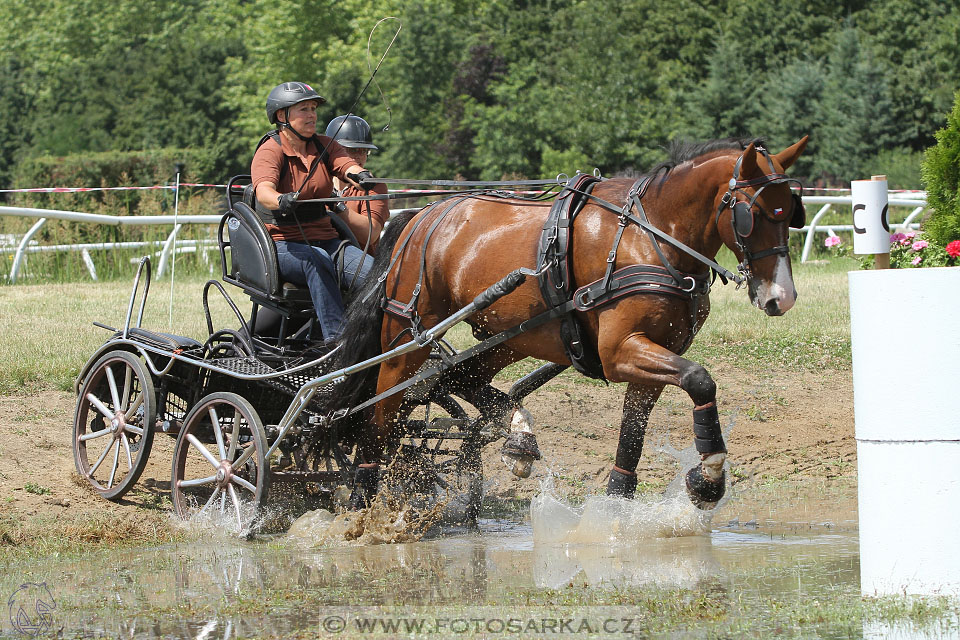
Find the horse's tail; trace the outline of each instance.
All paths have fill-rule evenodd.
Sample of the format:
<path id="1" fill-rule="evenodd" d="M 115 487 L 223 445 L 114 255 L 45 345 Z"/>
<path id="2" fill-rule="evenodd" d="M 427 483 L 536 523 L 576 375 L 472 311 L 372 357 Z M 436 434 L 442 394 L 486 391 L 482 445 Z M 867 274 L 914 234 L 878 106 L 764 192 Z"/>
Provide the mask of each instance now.
<path id="1" fill-rule="evenodd" d="M 394 248 L 403 230 L 419 210 L 412 210 L 399 213 L 391 219 L 380 241 L 376 258 L 370 272 L 360 290 L 354 294 L 352 303 L 347 306 L 343 319 L 344 329 L 340 341 L 339 355 L 335 363 L 336 370 L 371 358 L 381 353 L 380 337 L 383 314 L 382 306 L 386 289 L 378 279 L 390 265 Z M 330 410 L 349 408 L 374 395 L 380 366 L 373 366 L 349 376 L 330 400 Z"/>

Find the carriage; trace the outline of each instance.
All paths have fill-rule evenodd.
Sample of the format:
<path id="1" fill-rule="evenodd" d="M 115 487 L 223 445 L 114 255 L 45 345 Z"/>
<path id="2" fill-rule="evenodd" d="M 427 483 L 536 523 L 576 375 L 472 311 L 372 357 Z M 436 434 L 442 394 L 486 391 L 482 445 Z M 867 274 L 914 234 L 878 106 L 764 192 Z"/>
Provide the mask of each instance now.
<path id="1" fill-rule="evenodd" d="M 141 327 L 150 282 L 150 259 L 140 261 L 122 328 L 97 324 L 113 333 L 80 370 L 72 442 L 77 471 L 102 497 L 117 501 L 140 479 L 157 433 L 175 438 L 170 484 L 174 509 L 182 517 L 209 512 L 242 533 L 262 528 L 268 498 L 292 494 L 328 502 L 354 486 L 360 462 L 385 459 L 409 471 L 406 482 L 431 500 L 456 492 L 468 519 L 477 518 L 482 497 L 481 449 L 502 438 L 505 459 L 521 477 L 540 453 L 520 410 L 524 398 L 571 365 L 587 375 L 628 383 L 619 446 L 607 493 L 632 497 L 647 418 L 665 383 L 682 387 L 694 402 L 694 436 L 703 462 L 687 474 L 687 490 L 697 505 L 708 509 L 723 495 L 725 447 L 720 434 L 713 381 L 701 366 L 681 357 L 708 314 L 711 276 L 747 284 L 753 302 L 769 315 L 782 315 L 795 301 L 786 246 L 787 226 L 803 226 L 803 204 L 789 189 L 784 171 L 803 150 L 805 139 L 776 155 L 754 142 L 697 148 L 637 180 L 609 180 L 583 174 L 562 181 L 549 201 L 531 201 L 487 184 L 433 203 L 389 223 L 371 277 L 347 308 L 345 337 L 332 351 L 319 341 L 308 292 L 279 279 L 275 246 L 248 197 L 234 197 L 242 176 L 227 185 L 228 209 L 218 228 L 222 281 L 207 281 L 201 294 L 209 337 L 203 342 Z M 548 362 L 501 392 L 491 384 L 495 372 L 527 355 Z M 214 328 L 208 299 L 212 292 L 222 296 L 236 317 L 238 328 Z M 479 343 L 460 352 L 444 339 L 445 332 L 462 321 L 470 324 Z M 723 243 L 742 261 L 737 275 L 712 259 Z M 222 283 L 238 287 L 253 303 L 249 315 L 241 312 Z M 508 233 L 518 244 L 482 255 L 471 249 L 503 238 Z"/>

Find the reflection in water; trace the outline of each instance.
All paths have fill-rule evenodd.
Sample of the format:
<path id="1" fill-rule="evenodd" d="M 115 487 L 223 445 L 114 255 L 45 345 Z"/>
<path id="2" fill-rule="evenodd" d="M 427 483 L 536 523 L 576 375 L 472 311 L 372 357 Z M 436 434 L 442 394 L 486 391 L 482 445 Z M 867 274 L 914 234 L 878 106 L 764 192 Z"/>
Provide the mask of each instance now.
<path id="1" fill-rule="evenodd" d="M 57 602 L 55 622 L 67 635 L 100 634 L 110 637 L 191 637 L 220 638 L 292 635 L 299 630 L 315 628 L 322 608 L 347 604 L 397 606 L 481 605 L 514 601 L 518 592 L 558 588 L 574 594 L 597 588 L 645 587 L 697 589 L 713 580 L 745 594 L 833 594 L 840 584 L 857 593 L 856 537 L 852 535 L 772 535 L 764 532 L 724 531 L 688 536 L 634 540 L 629 544 L 612 544 L 608 541 L 534 544 L 534 531 L 529 524 L 498 520 L 481 522 L 481 532 L 451 530 L 419 543 L 310 549 L 290 544 L 282 537 L 267 537 L 252 541 L 200 540 L 150 549 L 104 551 L 73 557 L 40 558 L 16 563 L 0 574 L 0 596 L 8 596 L 23 582 L 46 582 Z"/>

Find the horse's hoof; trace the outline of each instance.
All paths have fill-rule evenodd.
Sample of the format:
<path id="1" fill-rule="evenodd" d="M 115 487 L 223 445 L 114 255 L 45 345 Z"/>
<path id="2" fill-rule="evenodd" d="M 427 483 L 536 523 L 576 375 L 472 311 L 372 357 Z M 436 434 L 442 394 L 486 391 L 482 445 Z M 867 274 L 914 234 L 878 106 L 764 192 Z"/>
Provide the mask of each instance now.
<path id="1" fill-rule="evenodd" d="M 636 474 L 627 474 L 612 468 L 610 473 L 606 492 L 608 496 L 627 498 L 630 499 L 634 497 L 638 482 Z"/>
<path id="2" fill-rule="evenodd" d="M 725 492 L 725 472 L 721 472 L 718 480 L 712 480 L 704 475 L 702 465 L 697 465 L 689 470 L 686 476 L 686 490 L 691 501 L 698 509 L 709 510 L 715 508 Z"/>
<path id="3" fill-rule="evenodd" d="M 535 459 L 529 456 L 519 456 L 506 453 L 502 453 L 501 459 L 510 471 L 517 477 L 523 479 L 528 478 L 532 472 L 533 463 Z"/>
<path id="4" fill-rule="evenodd" d="M 359 467 L 356 472 L 353 489 L 350 495 L 347 506 L 348 510 L 355 511 L 369 507 L 377 493 L 379 481 L 379 468 L 375 467 Z"/>
<path id="5" fill-rule="evenodd" d="M 526 457 L 532 460 L 540 460 L 541 456 L 535 435 L 527 431 L 515 431 L 508 434 L 504 440 L 502 447 L 501 454 L 517 458 L 522 457 Z"/>

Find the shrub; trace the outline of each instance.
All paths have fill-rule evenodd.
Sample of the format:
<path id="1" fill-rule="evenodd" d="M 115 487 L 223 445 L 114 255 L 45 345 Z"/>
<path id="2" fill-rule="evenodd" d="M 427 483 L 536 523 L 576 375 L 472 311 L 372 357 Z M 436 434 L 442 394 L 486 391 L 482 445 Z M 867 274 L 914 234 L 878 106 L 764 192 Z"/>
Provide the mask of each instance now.
<path id="1" fill-rule="evenodd" d="M 936 133 L 937 143 L 926 152 L 922 168 L 922 176 L 927 192 L 927 201 L 933 211 L 923 225 L 924 231 L 931 239 L 944 246 L 954 240 L 960 239 L 960 90 L 955 95 L 954 106 L 947 118 L 947 125 Z"/>

